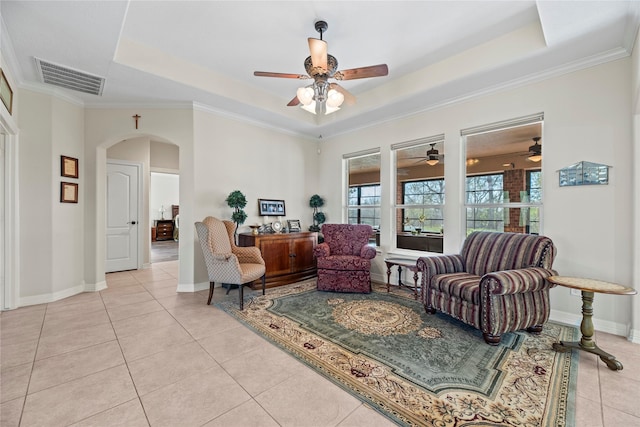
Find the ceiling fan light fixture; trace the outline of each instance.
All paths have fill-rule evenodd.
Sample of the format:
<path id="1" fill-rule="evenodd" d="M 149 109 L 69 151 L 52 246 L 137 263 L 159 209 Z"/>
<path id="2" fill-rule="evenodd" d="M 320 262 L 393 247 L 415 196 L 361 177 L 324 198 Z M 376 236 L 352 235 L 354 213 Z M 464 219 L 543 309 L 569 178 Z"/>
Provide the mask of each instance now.
<path id="1" fill-rule="evenodd" d="M 313 88 L 310 86 L 306 86 L 308 87 L 304 87 L 298 88 L 296 94 L 298 99 L 302 104 L 306 106 L 310 104 L 313 100 L 314 92 Z"/>
<path id="2" fill-rule="evenodd" d="M 328 91 L 326 104 L 327 106 L 327 115 L 330 108 L 336 111 L 341 106 L 344 101 L 344 95 L 335 89 L 331 89 Z"/>
<path id="3" fill-rule="evenodd" d="M 535 162 L 540 162 L 542 158 L 541 154 L 534 154 L 528 157 L 529 162 L 530 161 Z"/>
<path id="4" fill-rule="evenodd" d="M 426 163 L 431 166 L 434 166 L 439 163 L 439 160 L 437 159 L 430 159 L 426 160 Z"/>

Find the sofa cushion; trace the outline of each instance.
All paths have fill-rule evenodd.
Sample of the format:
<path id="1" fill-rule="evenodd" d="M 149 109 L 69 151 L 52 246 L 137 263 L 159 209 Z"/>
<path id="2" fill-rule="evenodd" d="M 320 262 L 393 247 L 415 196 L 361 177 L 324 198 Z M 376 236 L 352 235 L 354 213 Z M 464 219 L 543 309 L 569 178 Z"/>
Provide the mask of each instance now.
<path id="1" fill-rule="evenodd" d="M 371 265 L 370 260 L 362 258 L 358 256 L 346 255 L 329 255 L 331 256 L 317 258 L 317 269 L 338 270 L 363 271 L 369 272 Z"/>
<path id="2" fill-rule="evenodd" d="M 465 263 L 465 269 L 468 273 L 480 276 L 491 272 L 524 268 L 529 267 L 539 267 L 550 269 L 555 255 L 555 250 L 550 239 L 542 236 L 513 233 L 475 232 L 469 235 L 465 241 L 461 253 Z"/>
<path id="3" fill-rule="evenodd" d="M 471 302 L 473 304 L 479 305 L 480 301 L 480 289 L 479 284 L 482 277 L 462 272 L 460 273 L 455 273 L 435 275 L 431 278 L 431 282 L 429 288 L 446 295 L 454 297 L 459 300 Z"/>

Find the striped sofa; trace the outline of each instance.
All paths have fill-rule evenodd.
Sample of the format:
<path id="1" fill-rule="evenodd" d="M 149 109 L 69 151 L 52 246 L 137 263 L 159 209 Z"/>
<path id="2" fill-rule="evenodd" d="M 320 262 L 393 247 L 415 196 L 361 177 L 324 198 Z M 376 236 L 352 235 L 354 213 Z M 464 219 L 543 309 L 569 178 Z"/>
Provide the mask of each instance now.
<path id="1" fill-rule="evenodd" d="M 472 232 L 465 241 L 460 254 L 423 257 L 419 258 L 417 264 L 422 273 L 421 297 L 427 313 L 433 314 L 440 311 L 449 315 L 482 331 L 485 341 L 492 345 L 499 345 L 502 333 L 524 329 L 533 333 L 540 333 L 549 316 L 549 288 L 555 286 L 545 280 L 556 273 L 551 267 L 557 251 L 549 237 L 514 233 Z"/>

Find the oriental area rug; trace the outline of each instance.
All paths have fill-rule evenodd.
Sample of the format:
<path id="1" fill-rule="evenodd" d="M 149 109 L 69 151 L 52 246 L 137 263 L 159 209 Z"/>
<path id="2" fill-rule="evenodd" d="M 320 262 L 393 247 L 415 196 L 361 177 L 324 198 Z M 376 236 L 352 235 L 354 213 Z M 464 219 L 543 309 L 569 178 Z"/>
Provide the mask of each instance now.
<path id="1" fill-rule="evenodd" d="M 554 342 L 576 340 L 580 333 L 574 328 L 552 323 L 546 324 L 540 336 L 521 332 L 504 334 L 499 346 L 486 345 L 479 331 L 445 315 L 427 315 L 420 301 L 415 301 L 410 293 L 395 289 L 389 294 L 384 286 L 374 284 L 374 291 L 369 294 L 318 292 L 315 279 L 267 290 L 266 295 L 250 295 L 240 312 L 236 301 L 220 303 L 220 307 L 258 333 L 388 417 L 399 425 L 451 427 L 476 426 L 574 426 L 575 398 L 578 362 L 577 352 L 559 353 L 551 349 Z"/>

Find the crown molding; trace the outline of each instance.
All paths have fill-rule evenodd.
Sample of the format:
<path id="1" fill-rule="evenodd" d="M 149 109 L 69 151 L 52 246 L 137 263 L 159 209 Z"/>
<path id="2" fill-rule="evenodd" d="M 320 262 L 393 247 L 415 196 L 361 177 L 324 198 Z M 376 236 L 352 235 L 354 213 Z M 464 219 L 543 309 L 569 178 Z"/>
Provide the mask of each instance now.
<path id="1" fill-rule="evenodd" d="M 543 81 L 553 78 L 579 71 L 606 63 L 625 58 L 631 55 L 625 48 L 619 47 L 593 56 L 570 62 L 561 66 L 549 69 L 538 73 L 534 73 L 471 92 L 465 94 L 460 96 L 454 97 L 432 104 L 424 108 L 407 113 L 401 113 L 394 115 L 390 115 L 382 120 L 377 120 L 373 123 L 366 124 L 343 131 L 329 134 L 328 138 L 339 136 L 355 132 L 382 124 L 408 118 L 422 114 L 426 112 L 435 110 L 484 96 L 489 95 Z M 322 129 L 326 138 L 328 132 Z"/>
<path id="2" fill-rule="evenodd" d="M 23 89 L 38 93 L 46 94 L 84 108 L 86 106 L 83 100 L 72 95 L 67 92 L 52 86 L 44 84 L 36 83 L 31 83 L 27 82 L 20 85 L 20 88 Z"/>
<path id="3" fill-rule="evenodd" d="M 233 113 L 206 105 L 201 103 L 193 102 L 193 110 L 199 111 L 217 115 L 234 120 L 251 124 L 257 127 L 263 128 L 298 137 L 302 137 L 306 139 L 315 140 L 315 138 L 309 136 L 309 135 L 277 126 L 272 125 L 266 122 L 261 121 L 249 118 L 249 117 Z"/>

